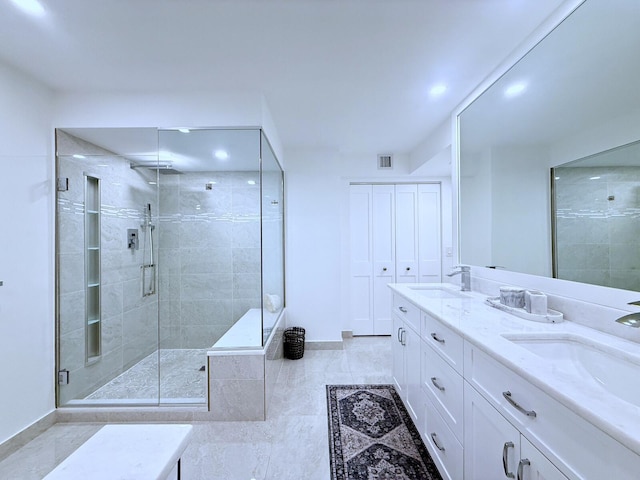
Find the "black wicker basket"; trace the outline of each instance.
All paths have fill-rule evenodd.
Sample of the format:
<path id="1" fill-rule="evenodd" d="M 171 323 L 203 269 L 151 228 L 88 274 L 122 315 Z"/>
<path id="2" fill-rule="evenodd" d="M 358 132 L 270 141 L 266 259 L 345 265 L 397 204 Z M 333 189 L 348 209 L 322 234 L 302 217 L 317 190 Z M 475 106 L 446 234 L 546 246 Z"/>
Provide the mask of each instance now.
<path id="1" fill-rule="evenodd" d="M 291 327 L 286 329 L 285 330 L 283 335 L 284 355 L 286 358 L 294 360 L 302 358 L 304 354 L 305 334 L 305 329 L 301 327 Z"/>

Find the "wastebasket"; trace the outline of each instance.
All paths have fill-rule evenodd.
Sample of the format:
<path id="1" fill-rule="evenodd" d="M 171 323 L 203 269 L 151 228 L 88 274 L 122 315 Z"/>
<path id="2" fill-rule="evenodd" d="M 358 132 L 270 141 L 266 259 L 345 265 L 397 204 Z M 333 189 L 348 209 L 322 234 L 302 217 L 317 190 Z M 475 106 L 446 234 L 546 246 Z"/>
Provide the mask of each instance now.
<path id="1" fill-rule="evenodd" d="M 302 358 L 304 353 L 305 333 L 305 329 L 301 327 L 292 327 L 285 329 L 283 336 L 284 354 L 285 358 L 291 359 L 293 360 Z"/>

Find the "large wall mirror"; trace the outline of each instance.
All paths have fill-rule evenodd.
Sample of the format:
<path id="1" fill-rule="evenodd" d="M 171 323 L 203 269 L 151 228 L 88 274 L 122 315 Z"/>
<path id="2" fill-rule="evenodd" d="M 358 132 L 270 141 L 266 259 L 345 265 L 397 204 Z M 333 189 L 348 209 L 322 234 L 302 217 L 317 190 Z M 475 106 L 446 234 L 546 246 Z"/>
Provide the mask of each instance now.
<path id="1" fill-rule="evenodd" d="M 460 259 L 464 263 L 624 289 L 640 291 L 640 145 L 640 27 L 640 3 L 636 0 L 585 0 L 567 18 L 464 110 L 458 117 L 460 183 L 459 187 Z"/>

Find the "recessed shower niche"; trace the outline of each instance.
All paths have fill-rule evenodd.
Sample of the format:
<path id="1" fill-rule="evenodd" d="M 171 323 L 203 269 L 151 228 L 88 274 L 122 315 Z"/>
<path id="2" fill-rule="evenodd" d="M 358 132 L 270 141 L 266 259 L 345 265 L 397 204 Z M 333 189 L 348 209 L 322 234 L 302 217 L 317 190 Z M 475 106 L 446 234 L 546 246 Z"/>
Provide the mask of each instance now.
<path id="1" fill-rule="evenodd" d="M 58 406 L 197 405 L 207 404 L 208 365 L 207 354 L 215 345 L 238 350 L 261 349 L 270 337 L 284 307 L 283 172 L 263 131 L 259 128 L 211 128 L 187 129 L 127 128 L 66 128 L 56 130 L 56 269 L 57 369 L 63 372 L 57 393 Z"/>

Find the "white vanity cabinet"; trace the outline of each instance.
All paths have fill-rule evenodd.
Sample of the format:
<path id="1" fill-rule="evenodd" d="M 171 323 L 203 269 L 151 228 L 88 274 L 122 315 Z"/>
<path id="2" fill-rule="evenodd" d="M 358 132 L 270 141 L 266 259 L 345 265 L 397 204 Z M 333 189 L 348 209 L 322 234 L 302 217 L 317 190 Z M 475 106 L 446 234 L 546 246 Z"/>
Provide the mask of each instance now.
<path id="1" fill-rule="evenodd" d="M 478 475 L 479 464 L 490 453 L 481 451 L 484 445 L 494 453 L 496 449 L 501 450 L 501 445 L 488 445 L 496 424 L 507 425 L 522 435 L 522 439 L 528 442 L 518 458 L 508 457 L 509 472 L 517 471 L 517 463 L 522 459 L 528 459 L 532 465 L 522 467 L 524 472 L 538 469 L 547 475 L 540 478 L 600 479 L 638 480 L 640 467 L 639 456 L 614 439 L 481 350 L 465 341 L 464 371 L 465 375 L 465 415 L 464 419 L 465 461 L 465 480 L 497 477 Z M 482 420 L 483 415 L 491 419 L 492 426 Z M 505 438 L 502 442 L 510 441 L 516 444 L 515 440 Z M 525 475 L 524 479 L 537 478 Z"/>
<path id="2" fill-rule="evenodd" d="M 462 375 L 463 357 L 463 339 L 457 334 L 443 324 L 426 313 L 421 312 L 421 384 L 423 392 L 424 415 L 422 423 L 418 428 L 427 447 L 443 478 L 450 480 L 457 480 L 463 478 L 463 379 Z"/>
<path id="3" fill-rule="evenodd" d="M 416 306 L 398 296 L 394 296 L 392 313 L 393 331 L 393 344 L 392 348 L 393 360 L 393 374 L 395 387 L 406 407 L 415 424 L 418 424 L 422 408 L 422 393 L 420 383 L 420 336 L 418 332 L 420 313 Z"/>
<path id="4" fill-rule="evenodd" d="M 640 480 L 640 456 L 610 434 L 605 420 L 591 409 L 581 390 L 577 389 L 575 379 L 568 378 L 566 391 L 559 387 L 558 380 L 564 373 L 560 370 L 547 372 L 547 365 L 539 369 L 531 359 L 511 348 L 504 337 L 510 328 L 523 330 L 521 321 L 514 322 L 470 301 L 446 300 L 447 294 L 419 293 L 448 287 L 408 287 L 397 283 L 394 288 L 392 315 L 394 321 L 393 373 L 397 389 L 441 475 L 448 480 L 491 480 L 512 478 L 519 480 L 584 480 L 599 479 Z"/>
<path id="5" fill-rule="evenodd" d="M 566 480 L 567 478 L 543 455 L 510 423 L 469 384 L 465 382 L 465 404 L 464 411 L 465 431 L 464 480 L 480 480 L 510 478 L 515 478 L 519 480 Z"/>

